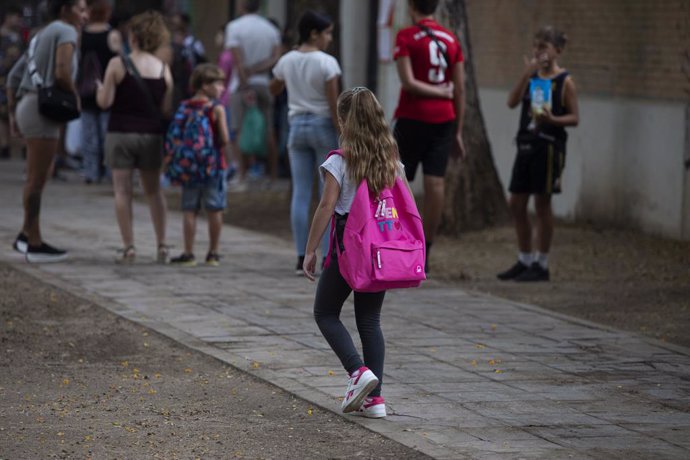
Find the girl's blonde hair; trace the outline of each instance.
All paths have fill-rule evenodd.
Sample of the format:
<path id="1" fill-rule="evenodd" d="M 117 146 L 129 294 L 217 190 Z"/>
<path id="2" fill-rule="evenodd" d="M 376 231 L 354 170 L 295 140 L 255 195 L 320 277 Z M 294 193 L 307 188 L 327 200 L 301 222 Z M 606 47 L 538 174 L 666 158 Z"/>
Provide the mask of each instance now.
<path id="1" fill-rule="evenodd" d="M 363 178 L 367 180 L 370 190 L 377 194 L 386 187 L 394 184 L 397 173 L 398 148 L 387 124 L 383 110 L 375 96 L 369 89 L 362 87 L 357 87 L 343 92 L 338 99 L 337 110 L 342 132 L 340 140 L 341 145 L 347 165 L 349 178 L 354 184 L 359 184 Z"/>
<path id="2" fill-rule="evenodd" d="M 129 22 L 129 32 L 134 38 L 139 49 L 146 52 L 153 53 L 170 40 L 170 33 L 161 14 L 152 10 L 150 10 L 133 17 Z"/>

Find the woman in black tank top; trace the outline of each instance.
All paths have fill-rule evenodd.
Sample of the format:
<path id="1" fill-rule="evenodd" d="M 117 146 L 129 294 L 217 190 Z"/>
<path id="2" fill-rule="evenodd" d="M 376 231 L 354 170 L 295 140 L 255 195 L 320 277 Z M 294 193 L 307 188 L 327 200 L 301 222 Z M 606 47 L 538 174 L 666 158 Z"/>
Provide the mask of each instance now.
<path id="1" fill-rule="evenodd" d="M 98 86 L 97 97 L 98 105 L 103 109 L 112 108 L 105 144 L 106 163 L 111 168 L 115 195 L 115 209 L 123 244 L 122 254 L 118 261 L 124 263 L 131 263 L 135 257 L 132 215 L 133 173 L 135 169 L 139 170 L 142 185 L 149 204 L 157 243 L 156 258 L 159 263 L 167 262 L 168 249 L 165 243 L 166 205 L 159 181 L 162 162 L 162 129 L 159 115 L 170 116 L 173 84 L 169 68 L 153 53 L 170 39 L 169 32 L 160 13 L 150 11 L 138 15 L 130 20 L 129 43 L 132 51 L 129 56 L 112 58 L 108 65 L 103 83 Z"/>

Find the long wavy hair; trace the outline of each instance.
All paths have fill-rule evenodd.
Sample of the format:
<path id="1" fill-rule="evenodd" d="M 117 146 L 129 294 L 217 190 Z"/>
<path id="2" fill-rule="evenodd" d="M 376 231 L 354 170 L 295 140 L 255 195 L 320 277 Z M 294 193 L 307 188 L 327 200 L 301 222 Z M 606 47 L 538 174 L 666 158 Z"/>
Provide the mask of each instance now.
<path id="1" fill-rule="evenodd" d="M 365 178 L 370 190 L 377 194 L 386 187 L 394 184 L 397 173 L 398 147 L 386 121 L 384 112 L 375 95 L 368 89 L 361 86 L 345 91 L 339 96 L 337 106 L 338 117 L 341 125 L 341 132 L 340 143 L 346 161 L 349 177 L 352 182 L 358 184 Z"/>

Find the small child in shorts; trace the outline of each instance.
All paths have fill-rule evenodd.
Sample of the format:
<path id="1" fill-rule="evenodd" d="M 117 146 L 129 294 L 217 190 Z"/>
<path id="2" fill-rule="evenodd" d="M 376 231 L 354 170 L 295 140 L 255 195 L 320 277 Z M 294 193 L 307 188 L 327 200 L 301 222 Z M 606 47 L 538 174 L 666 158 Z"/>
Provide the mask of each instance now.
<path id="1" fill-rule="evenodd" d="M 171 124 L 166 143 L 166 160 L 168 164 L 167 173 L 172 183 L 182 185 L 181 206 L 184 213 L 183 231 L 184 235 L 184 252 L 170 260 L 171 265 L 195 266 L 197 262 L 194 253 L 194 246 L 197 217 L 202 207 L 206 210 L 209 235 L 209 246 L 205 261 L 207 265 L 215 266 L 219 265 L 218 246 L 223 223 L 223 212 L 227 204 L 227 185 L 225 174 L 229 158 L 229 139 L 225 108 L 218 100 L 225 87 L 224 82 L 225 75 L 217 65 L 204 63 L 197 66 L 191 75 L 190 85 L 195 93 L 192 98 L 182 101 Z"/>

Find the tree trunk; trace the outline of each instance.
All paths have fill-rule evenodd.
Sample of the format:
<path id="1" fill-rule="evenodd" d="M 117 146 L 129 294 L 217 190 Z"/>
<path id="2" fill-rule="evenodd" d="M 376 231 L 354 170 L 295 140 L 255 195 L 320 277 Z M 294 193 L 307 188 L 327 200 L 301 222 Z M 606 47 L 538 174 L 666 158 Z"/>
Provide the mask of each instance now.
<path id="1" fill-rule="evenodd" d="M 466 9 L 464 0 L 443 0 L 439 9 L 440 19 L 454 32 L 459 35 L 465 57 L 466 97 L 466 106 L 463 135 L 467 156 L 463 162 L 450 159 L 446 178 L 445 204 L 440 232 L 457 237 L 461 231 L 481 229 L 493 225 L 506 223 L 509 217 L 504 190 L 497 173 L 480 107 L 473 64 Z"/>

